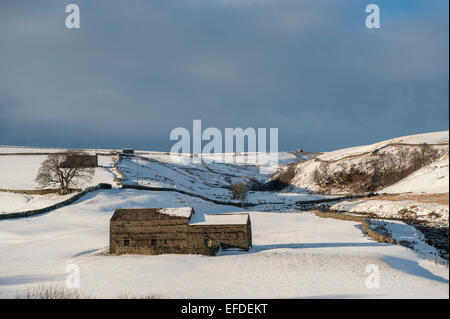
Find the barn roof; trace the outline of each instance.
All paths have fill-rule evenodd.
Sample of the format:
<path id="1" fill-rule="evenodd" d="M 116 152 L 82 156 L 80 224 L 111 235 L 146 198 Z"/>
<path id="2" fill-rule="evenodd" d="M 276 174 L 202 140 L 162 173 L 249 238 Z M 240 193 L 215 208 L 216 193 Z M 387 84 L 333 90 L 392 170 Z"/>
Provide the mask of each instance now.
<path id="1" fill-rule="evenodd" d="M 224 214 L 205 214 L 204 216 L 204 220 L 193 223 L 190 224 L 192 225 L 238 225 L 247 224 L 247 223 L 249 219 L 249 214 L 247 213 L 231 214 L 228 213 Z"/>
<path id="2" fill-rule="evenodd" d="M 116 209 L 111 219 L 112 220 L 149 220 L 158 219 L 166 216 L 190 219 L 191 215 L 195 213 L 193 207 L 180 207 L 178 208 L 155 208 L 121 209 Z"/>

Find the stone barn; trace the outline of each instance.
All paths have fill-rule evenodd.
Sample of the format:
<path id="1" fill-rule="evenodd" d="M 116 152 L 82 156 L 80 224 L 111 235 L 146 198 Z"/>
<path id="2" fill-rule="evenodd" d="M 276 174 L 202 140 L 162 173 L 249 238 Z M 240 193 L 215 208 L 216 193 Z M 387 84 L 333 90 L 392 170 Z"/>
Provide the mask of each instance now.
<path id="1" fill-rule="evenodd" d="M 202 218 L 197 220 L 192 217 L 196 213 L 192 207 L 176 208 L 124 209 L 116 209 L 110 221 L 110 254 L 142 254 L 146 255 L 169 254 L 194 254 L 215 255 L 220 248 L 227 249 L 231 248 L 240 249 L 248 251 L 252 245 L 251 224 L 249 214 L 229 214 L 211 215 L 207 214 Z"/>
<path id="2" fill-rule="evenodd" d="M 134 154 L 134 149 L 128 148 L 126 148 L 122 150 L 122 153 L 125 154 L 130 155 Z"/>
<path id="3" fill-rule="evenodd" d="M 98 167 L 98 154 L 93 155 L 87 154 L 68 153 L 67 156 L 66 160 L 62 163 L 61 162 L 61 167 L 66 168 L 80 167 L 87 168 L 93 168 Z"/>

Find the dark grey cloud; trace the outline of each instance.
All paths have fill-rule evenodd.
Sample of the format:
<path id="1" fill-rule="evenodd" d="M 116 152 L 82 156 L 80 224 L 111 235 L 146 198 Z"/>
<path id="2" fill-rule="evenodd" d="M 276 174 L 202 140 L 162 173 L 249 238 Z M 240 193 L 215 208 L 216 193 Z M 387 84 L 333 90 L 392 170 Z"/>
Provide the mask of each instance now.
<path id="1" fill-rule="evenodd" d="M 170 130 L 179 126 L 191 128 L 193 119 L 201 119 L 205 127 L 279 127 L 280 149 L 296 149 L 299 144 L 309 150 L 317 151 L 367 143 L 397 136 L 448 129 L 448 1 L 380 1 L 382 29 L 370 31 L 364 27 L 366 1 L 258 1 L 242 0 L 169 1 L 75 1 L 81 8 L 81 30 L 65 29 L 65 5 L 59 1 L 25 1 L 0 3 L 0 144 L 87 147 L 119 147 L 126 145 L 150 149 L 169 150 L 172 143 L 169 139 Z"/>

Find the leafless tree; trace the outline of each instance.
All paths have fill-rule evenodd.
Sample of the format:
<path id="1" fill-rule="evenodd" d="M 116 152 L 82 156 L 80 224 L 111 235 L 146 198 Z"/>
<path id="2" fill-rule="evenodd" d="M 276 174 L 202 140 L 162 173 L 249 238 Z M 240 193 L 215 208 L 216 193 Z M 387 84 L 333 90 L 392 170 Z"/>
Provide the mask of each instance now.
<path id="1" fill-rule="evenodd" d="M 245 184 L 241 182 L 237 182 L 231 186 L 231 190 L 233 198 L 241 201 L 243 207 L 243 205 L 247 197 L 247 188 Z"/>
<path id="2" fill-rule="evenodd" d="M 89 182 L 93 178 L 95 171 L 93 167 L 86 167 L 83 163 L 83 156 L 88 154 L 75 150 L 68 150 L 63 153 L 56 153 L 48 155 L 47 159 L 43 161 L 38 171 L 35 181 L 41 186 L 45 188 L 46 187 L 56 186 L 60 188 L 60 194 L 67 194 L 69 187 L 78 185 L 81 181 L 85 181 Z"/>

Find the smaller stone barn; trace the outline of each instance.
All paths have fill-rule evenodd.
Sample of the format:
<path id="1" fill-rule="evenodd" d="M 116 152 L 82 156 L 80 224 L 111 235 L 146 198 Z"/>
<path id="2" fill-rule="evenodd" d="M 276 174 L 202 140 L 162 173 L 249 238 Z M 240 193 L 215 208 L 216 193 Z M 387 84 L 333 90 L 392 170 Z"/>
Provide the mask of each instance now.
<path id="1" fill-rule="evenodd" d="M 134 149 L 128 148 L 126 148 L 122 150 L 122 153 L 125 154 L 130 155 L 134 154 Z"/>
<path id="2" fill-rule="evenodd" d="M 235 214 L 205 215 L 200 218 L 192 218 L 196 211 L 191 207 L 184 207 L 180 208 L 120 209 L 116 209 L 110 221 L 110 254 L 142 254 L 146 255 L 169 254 L 194 254 L 215 255 L 220 248 L 226 249 L 233 248 L 247 250 L 252 246 L 251 224 L 249 215 L 245 213 L 241 214 Z"/>
<path id="3" fill-rule="evenodd" d="M 98 156 L 97 154 L 93 155 L 87 154 L 68 153 L 65 160 L 61 165 L 62 168 L 77 168 L 75 167 L 91 168 L 98 167 Z"/>

